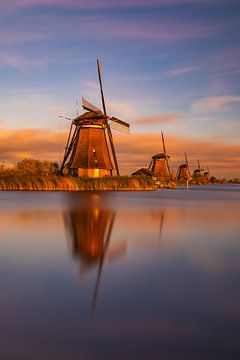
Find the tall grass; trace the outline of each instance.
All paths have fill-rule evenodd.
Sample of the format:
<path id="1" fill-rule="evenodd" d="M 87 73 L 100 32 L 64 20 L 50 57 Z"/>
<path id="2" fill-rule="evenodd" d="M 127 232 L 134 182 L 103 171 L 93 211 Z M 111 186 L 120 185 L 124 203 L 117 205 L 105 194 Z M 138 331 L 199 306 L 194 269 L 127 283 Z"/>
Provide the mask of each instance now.
<path id="1" fill-rule="evenodd" d="M 101 190 L 107 191 L 112 190 L 156 190 L 156 184 L 151 178 L 138 176 L 134 177 L 115 177 L 93 178 L 74 178 L 52 175 L 45 175 L 21 174 L 14 173 L 10 174 L 0 175 L 0 190 L 39 191 L 78 191 Z"/>

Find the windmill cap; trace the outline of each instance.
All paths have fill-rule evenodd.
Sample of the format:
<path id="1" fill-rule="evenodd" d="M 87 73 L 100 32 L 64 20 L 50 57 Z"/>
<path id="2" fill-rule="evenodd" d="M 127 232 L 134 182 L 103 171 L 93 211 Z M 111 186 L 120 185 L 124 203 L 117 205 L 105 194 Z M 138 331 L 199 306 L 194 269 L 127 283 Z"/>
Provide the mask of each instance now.
<path id="1" fill-rule="evenodd" d="M 103 118 L 104 117 L 105 119 L 105 115 L 101 112 L 96 112 L 88 111 L 84 113 L 83 114 L 78 116 L 75 120 L 91 119 L 99 118 Z"/>
<path id="2" fill-rule="evenodd" d="M 157 159 L 163 159 L 170 158 L 170 156 L 166 155 L 163 153 L 159 153 L 154 155 L 153 154 L 152 159 L 156 160 Z"/>

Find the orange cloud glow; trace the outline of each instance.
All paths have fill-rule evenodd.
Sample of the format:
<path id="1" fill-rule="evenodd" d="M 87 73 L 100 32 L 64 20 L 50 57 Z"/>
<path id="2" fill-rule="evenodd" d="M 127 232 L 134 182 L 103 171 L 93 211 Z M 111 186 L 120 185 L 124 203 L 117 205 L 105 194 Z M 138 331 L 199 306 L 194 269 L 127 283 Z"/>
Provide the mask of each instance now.
<path id="1" fill-rule="evenodd" d="M 240 145 L 228 144 L 224 142 L 210 141 L 204 141 L 197 139 L 165 135 L 167 151 L 171 158 L 170 166 L 174 172 L 184 160 L 184 151 L 188 154 L 190 166 L 192 170 L 197 167 L 197 160 L 199 159 L 203 167 L 209 166 L 210 170 L 214 176 L 221 177 L 240 177 Z M 23 130 L 8 130 L 0 131 L 0 162 L 12 163 L 24 158 L 29 157 L 54 161 L 59 161 L 63 154 L 67 133 L 62 133 L 47 129 L 27 129 Z M 125 135 L 114 133 L 113 135 L 119 163 L 122 174 L 130 174 L 140 167 L 148 166 L 151 158 L 152 154 L 162 152 L 162 146 L 159 134 L 139 134 Z"/>

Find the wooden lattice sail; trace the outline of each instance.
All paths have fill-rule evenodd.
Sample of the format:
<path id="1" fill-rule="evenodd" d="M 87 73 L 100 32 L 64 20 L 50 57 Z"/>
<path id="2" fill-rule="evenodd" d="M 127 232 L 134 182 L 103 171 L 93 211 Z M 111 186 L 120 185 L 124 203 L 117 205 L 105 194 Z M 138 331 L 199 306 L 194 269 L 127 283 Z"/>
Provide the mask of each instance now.
<path id="1" fill-rule="evenodd" d="M 85 177 L 101 177 L 106 176 L 119 175 L 119 170 L 111 129 L 112 128 L 118 131 L 128 133 L 129 131 L 129 124 L 115 117 L 110 117 L 107 115 L 103 91 L 101 74 L 99 61 L 97 59 L 97 64 L 103 111 L 102 111 L 90 103 L 84 98 L 82 98 L 82 105 L 86 112 L 72 120 L 69 133 L 65 152 L 60 172 L 67 175 Z"/>
<path id="2" fill-rule="evenodd" d="M 153 172 L 153 174 L 157 177 L 167 178 L 171 178 L 171 174 L 169 165 L 169 161 L 170 157 L 166 152 L 165 143 L 163 133 L 161 133 L 162 139 L 163 151 L 165 152 L 153 155 L 149 166 L 149 170 Z"/>

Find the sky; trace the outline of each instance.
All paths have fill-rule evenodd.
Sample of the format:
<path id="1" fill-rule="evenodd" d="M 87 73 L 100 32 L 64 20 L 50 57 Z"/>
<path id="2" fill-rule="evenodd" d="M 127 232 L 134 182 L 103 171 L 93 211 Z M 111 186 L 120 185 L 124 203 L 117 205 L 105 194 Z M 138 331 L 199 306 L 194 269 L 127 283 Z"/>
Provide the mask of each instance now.
<path id="1" fill-rule="evenodd" d="M 102 64 L 103 82 L 108 115 L 117 116 L 131 125 L 131 135 L 124 135 L 113 131 L 114 141 L 122 174 L 130 174 L 139 168 L 148 166 L 152 155 L 162 151 L 160 132 L 164 132 L 167 150 L 171 158 L 170 165 L 174 172 L 184 160 L 183 152 L 187 152 L 191 169 L 196 169 L 198 158 L 203 168 L 209 167 L 211 173 L 217 177 L 240 177 L 240 0 L 235 0 L 35 0 L 10 0 L 0 2 L 0 136 L 0 162 L 13 163 L 27 157 L 61 162 L 69 125 L 67 120 L 60 119 L 59 115 L 74 117 L 76 113 L 76 100 L 83 96 L 100 108 L 101 102 L 97 76 L 96 59 L 100 59 Z"/>

